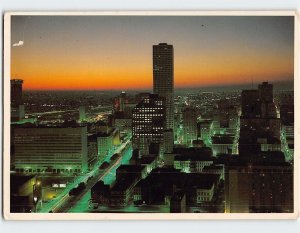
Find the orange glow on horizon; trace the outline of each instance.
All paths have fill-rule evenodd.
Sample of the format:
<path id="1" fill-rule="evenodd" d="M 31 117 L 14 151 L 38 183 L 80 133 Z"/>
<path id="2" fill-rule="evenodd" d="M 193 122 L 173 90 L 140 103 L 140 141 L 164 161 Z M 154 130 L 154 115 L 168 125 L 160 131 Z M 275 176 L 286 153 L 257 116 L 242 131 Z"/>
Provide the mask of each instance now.
<path id="1" fill-rule="evenodd" d="M 152 60 L 151 47 L 147 50 L 143 56 L 127 52 L 119 53 L 113 52 L 99 56 L 99 54 L 91 50 L 84 50 L 61 55 L 58 50 L 50 51 L 45 51 L 36 49 L 31 50 L 25 47 L 12 51 L 11 70 L 11 78 L 19 78 L 24 80 L 24 90 L 125 90 L 152 89 Z M 268 80 L 279 81 L 288 78 L 293 79 L 293 58 L 287 59 L 281 59 L 281 56 L 275 52 L 270 52 L 246 50 L 242 53 L 238 51 L 233 51 L 225 48 L 220 51 L 212 51 L 209 55 L 198 53 L 188 54 L 177 53 L 175 48 L 174 61 L 174 79 L 175 87 L 196 87 L 250 83 L 252 79 L 256 82 Z"/>
<path id="2" fill-rule="evenodd" d="M 284 80 L 294 80 L 294 28 L 293 17 L 237 17 L 225 16 L 169 17 L 160 16 L 151 17 L 145 16 L 133 17 L 90 16 L 84 17 L 44 16 L 28 17 L 12 17 L 11 34 L 11 79 L 18 78 L 24 80 L 24 90 L 129 90 L 152 89 L 152 45 L 164 42 L 174 46 L 174 88 L 187 87 L 202 87 L 215 86 L 256 83 L 264 81 L 274 82 Z M 23 41 L 22 46 L 12 46 L 19 41 Z"/>
<path id="3" fill-rule="evenodd" d="M 129 90 L 152 89 L 152 64 L 151 60 L 143 60 L 137 65 L 132 65 L 129 61 L 119 66 L 114 66 L 110 64 L 106 64 L 99 66 L 95 63 L 84 62 L 72 60 L 63 63 L 53 60 L 45 64 L 36 62 L 35 60 L 28 60 L 22 62 L 22 59 L 17 59 L 12 62 L 11 70 L 12 72 L 12 78 L 19 78 L 24 80 L 23 90 Z M 292 70 L 293 63 L 289 61 L 282 61 L 273 57 L 262 57 L 259 59 L 252 57 L 241 59 L 240 56 L 232 56 L 224 60 L 222 57 L 211 59 L 207 59 L 191 57 L 192 63 L 187 60 L 175 60 L 175 71 L 174 78 L 175 88 L 184 87 L 194 87 L 217 86 L 235 84 L 244 84 L 251 83 L 251 80 L 258 81 L 272 80 L 279 81 L 288 77 L 293 78 L 293 74 L 288 70 Z"/>

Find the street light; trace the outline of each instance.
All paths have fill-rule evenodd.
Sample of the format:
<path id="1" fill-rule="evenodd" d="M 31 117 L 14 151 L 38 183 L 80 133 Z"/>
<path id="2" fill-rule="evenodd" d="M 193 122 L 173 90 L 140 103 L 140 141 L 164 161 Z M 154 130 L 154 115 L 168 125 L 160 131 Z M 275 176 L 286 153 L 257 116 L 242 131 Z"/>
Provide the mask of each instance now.
<path id="1" fill-rule="evenodd" d="M 37 212 L 37 205 L 41 197 L 41 181 L 36 181 L 35 185 L 34 183 L 33 186 L 33 200 L 34 204 L 35 212 Z M 41 208 L 42 206 L 42 201 L 41 203 Z"/>
<path id="2" fill-rule="evenodd" d="M 38 198 L 35 196 L 33 197 L 35 209 L 35 214 L 37 211 L 37 202 Z"/>

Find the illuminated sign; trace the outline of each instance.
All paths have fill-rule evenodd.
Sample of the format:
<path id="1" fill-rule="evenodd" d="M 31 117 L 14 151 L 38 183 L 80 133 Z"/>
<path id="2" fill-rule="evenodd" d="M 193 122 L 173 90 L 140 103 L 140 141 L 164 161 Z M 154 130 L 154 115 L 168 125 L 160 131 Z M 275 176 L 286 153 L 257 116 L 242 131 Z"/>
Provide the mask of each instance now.
<path id="1" fill-rule="evenodd" d="M 60 187 L 58 188 L 65 188 L 66 186 L 66 184 L 64 183 L 62 184 L 53 184 L 52 187 L 56 188 Z"/>

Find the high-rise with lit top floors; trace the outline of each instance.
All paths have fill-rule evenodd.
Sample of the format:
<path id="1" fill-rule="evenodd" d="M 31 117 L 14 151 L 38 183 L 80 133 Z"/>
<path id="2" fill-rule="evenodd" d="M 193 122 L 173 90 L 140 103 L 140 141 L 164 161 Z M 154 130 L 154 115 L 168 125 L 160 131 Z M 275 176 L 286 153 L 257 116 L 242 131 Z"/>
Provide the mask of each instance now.
<path id="1" fill-rule="evenodd" d="M 133 149 L 139 149 L 142 155 L 147 155 L 149 152 L 149 147 L 151 143 L 159 143 L 162 147 L 164 137 L 165 121 L 165 117 L 164 98 L 157 96 L 159 95 L 151 94 L 147 98 L 143 99 L 133 110 L 132 130 L 133 138 Z"/>

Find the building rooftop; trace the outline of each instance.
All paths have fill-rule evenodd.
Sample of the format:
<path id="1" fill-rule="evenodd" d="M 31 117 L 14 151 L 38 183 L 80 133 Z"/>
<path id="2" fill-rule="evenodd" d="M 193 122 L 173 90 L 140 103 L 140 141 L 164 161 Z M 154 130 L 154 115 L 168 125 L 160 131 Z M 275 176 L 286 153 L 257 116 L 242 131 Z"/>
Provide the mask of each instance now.
<path id="1" fill-rule="evenodd" d="M 101 192 L 99 191 L 109 192 L 109 185 L 104 184 L 104 182 L 102 181 L 98 181 L 91 189 L 92 193 L 95 192 Z"/>
<path id="2" fill-rule="evenodd" d="M 289 163 L 285 162 L 285 157 L 283 152 L 279 151 L 263 151 L 265 152 L 253 153 L 249 152 L 248 154 L 242 154 L 238 156 L 232 156 L 228 164 L 230 166 L 246 166 L 249 164 L 260 166 L 265 166 L 266 168 L 274 166 L 291 166 Z"/>
<path id="3" fill-rule="evenodd" d="M 171 199 L 171 201 L 180 201 L 185 197 L 185 193 L 183 191 L 179 191 L 175 193 L 174 194 Z"/>
<path id="4" fill-rule="evenodd" d="M 197 186 L 198 189 L 211 189 L 215 183 L 215 182 L 211 180 L 209 181 L 204 181 L 200 182 Z"/>
<path id="5" fill-rule="evenodd" d="M 145 168 L 145 166 L 143 165 L 122 165 L 118 167 L 116 171 L 118 173 L 125 173 L 127 174 L 132 173 L 136 173 L 141 174 L 141 173 Z"/>
<path id="6" fill-rule="evenodd" d="M 207 157 L 212 156 L 212 149 L 208 147 L 200 147 L 202 148 L 196 147 L 188 147 L 190 148 L 182 147 L 177 147 L 173 149 L 173 154 L 179 155 L 192 156 L 194 155 L 200 157 L 200 156 L 204 158 Z"/>
<path id="7" fill-rule="evenodd" d="M 228 135 L 216 135 L 212 137 L 212 144 L 233 144 L 234 140 L 234 136 Z"/>
<path id="8" fill-rule="evenodd" d="M 141 176 L 137 173 L 127 173 L 118 178 L 117 179 L 114 185 L 111 190 L 111 192 L 115 192 L 124 191 L 128 189 L 129 187 L 133 185 L 133 183 L 137 181 L 137 179 Z"/>
<path id="9" fill-rule="evenodd" d="M 142 157 L 140 160 L 140 164 L 149 164 L 153 163 L 156 159 L 157 158 L 153 156 L 151 157 Z"/>
<path id="10" fill-rule="evenodd" d="M 215 159 L 212 156 L 208 155 L 198 155 L 192 154 L 194 155 L 177 155 L 174 157 L 174 161 L 212 161 Z"/>
<path id="11" fill-rule="evenodd" d="M 78 128 L 83 128 L 87 126 L 76 124 L 72 122 L 63 123 L 58 125 L 37 125 L 29 122 L 22 124 L 21 124 L 13 124 L 11 125 L 15 128 L 21 129 L 23 128 L 30 129 L 28 128 L 37 129 L 61 129 Z"/>
<path id="12" fill-rule="evenodd" d="M 222 165 L 209 165 L 211 166 L 207 166 L 203 167 L 202 172 L 204 172 L 208 170 L 217 170 L 224 169 L 224 166 Z"/>

